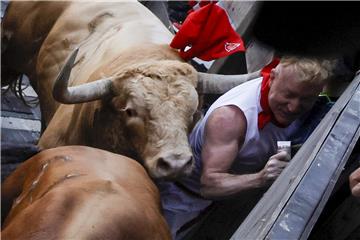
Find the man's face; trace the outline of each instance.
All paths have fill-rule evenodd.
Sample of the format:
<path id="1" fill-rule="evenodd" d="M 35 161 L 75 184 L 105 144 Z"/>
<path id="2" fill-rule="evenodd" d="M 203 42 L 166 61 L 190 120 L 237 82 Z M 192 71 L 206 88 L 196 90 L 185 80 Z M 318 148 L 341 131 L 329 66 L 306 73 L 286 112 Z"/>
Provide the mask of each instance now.
<path id="1" fill-rule="evenodd" d="M 288 66 L 284 67 L 280 65 L 275 69 L 277 70 L 272 70 L 270 78 L 269 105 L 277 121 L 282 125 L 287 126 L 302 115 L 311 109 L 315 102 L 318 96 L 322 89 L 322 85 L 307 82 L 303 82 L 298 79 L 297 74 L 294 70 L 292 66 Z"/>

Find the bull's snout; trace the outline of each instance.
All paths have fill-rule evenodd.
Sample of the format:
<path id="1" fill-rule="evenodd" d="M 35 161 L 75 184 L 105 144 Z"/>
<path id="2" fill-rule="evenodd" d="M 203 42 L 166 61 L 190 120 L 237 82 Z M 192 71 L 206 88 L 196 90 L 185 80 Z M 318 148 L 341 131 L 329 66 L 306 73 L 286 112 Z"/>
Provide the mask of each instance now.
<path id="1" fill-rule="evenodd" d="M 192 155 L 180 154 L 168 154 L 170 155 L 161 156 L 157 159 L 157 163 L 156 167 L 158 172 L 161 172 L 164 177 L 169 177 L 169 178 L 181 176 L 190 174 L 194 162 L 193 157 Z"/>

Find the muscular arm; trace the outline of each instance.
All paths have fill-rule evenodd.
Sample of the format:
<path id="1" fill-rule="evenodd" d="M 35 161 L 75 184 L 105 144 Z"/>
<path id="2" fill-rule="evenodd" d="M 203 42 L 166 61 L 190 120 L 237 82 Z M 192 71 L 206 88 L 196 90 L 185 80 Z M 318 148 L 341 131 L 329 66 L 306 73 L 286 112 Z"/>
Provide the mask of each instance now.
<path id="1" fill-rule="evenodd" d="M 235 175 L 227 173 L 233 162 L 245 138 L 247 124 L 245 116 L 241 110 L 234 106 L 226 106 L 216 109 L 210 116 L 205 127 L 204 143 L 202 151 L 203 167 L 203 172 L 201 178 L 201 192 L 204 197 L 211 198 L 223 197 L 235 194 L 243 190 L 260 186 L 261 184 L 257 174 L 239 175 Z"/>
<path id="2" fill-rule="evenodd" d="M 267 185 L 276 178 L 287 164 L 284 160 L 287 158 L 285 151 L 275 155 L 270 158 L 263 170 L 257 173 L 238 175 L 227 173 L 236 157 L 238 152 L 244 141 L 246 133 L 247 124 L 246 119 L 242 111 L 238 108 L 234 106 L 225 106 L 217 109 L 213 112 L 206 123 L 205 130 L 204 143 L 202 153 L 203 169 L 201 179 L 201 193 L 205 198 L 214 199 L 222 198 L 237 194 L 243 191 L 262 187 Z"/>

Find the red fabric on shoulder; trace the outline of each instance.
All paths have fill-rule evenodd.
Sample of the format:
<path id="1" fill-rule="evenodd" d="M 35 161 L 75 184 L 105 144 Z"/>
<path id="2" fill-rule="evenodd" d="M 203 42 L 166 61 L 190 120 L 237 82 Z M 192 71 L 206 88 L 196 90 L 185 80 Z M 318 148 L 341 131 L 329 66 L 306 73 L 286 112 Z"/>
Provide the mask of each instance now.
<path id="1" fill-rule="evenodd" d="M 275 58 L 267 65 L 261 70 L 261 74 L 263 78 L 261 85 L 260 100 L 260 104 L 262 108 L 262 113 L 261 111 L 258 115 L 258 127 L 259 129 L 263 129 L 267 123 L 272 122 L 276 125 L 280 127 L 285 127 L 276 121 L 276 120 L 271 110 L 269 105 L 268 98 L 270 87 L 270 73 L 272 69 L 276 67 L 279 63 L 281 59 Z"/>

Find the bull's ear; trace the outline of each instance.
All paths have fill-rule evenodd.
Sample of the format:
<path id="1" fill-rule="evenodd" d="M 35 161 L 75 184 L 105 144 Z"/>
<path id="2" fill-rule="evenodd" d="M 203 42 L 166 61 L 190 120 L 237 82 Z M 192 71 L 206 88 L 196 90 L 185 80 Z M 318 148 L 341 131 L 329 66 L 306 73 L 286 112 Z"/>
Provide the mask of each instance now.
<path id="1" fill-rule="evenodd" d="M 126 98 L 119 96 L 117 97 L 116 97 L 111 100 L 111 104 L 114 111 L 119 113 L 123 113 L 127 116 L 125 117 L 137 117 L 138 114 L 137 113 L 136 108 L 132 102 L 133 101 L 127 100 L 126 99 Z"/>
<path id="2" fill-rule="evenodd" d="M 135 107 L 132 101 L 127 101 L 125 105 L 126 106 L 122 108 L 117 111 L 123 112 L 125 113 L 127 117 L 137 117 L 137 115 L 138 115 Z"/>
<path id="3" fill-rule="evenodd" d="M 109 103 L 114 112 L 124 112 L 126 110 L 126 106 L 127 102 L 125 97 L 121 95 L 112 98 Z"/>

